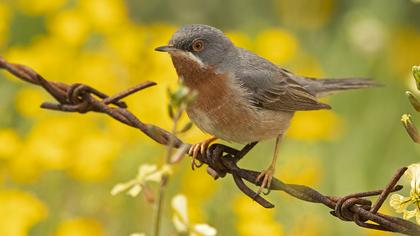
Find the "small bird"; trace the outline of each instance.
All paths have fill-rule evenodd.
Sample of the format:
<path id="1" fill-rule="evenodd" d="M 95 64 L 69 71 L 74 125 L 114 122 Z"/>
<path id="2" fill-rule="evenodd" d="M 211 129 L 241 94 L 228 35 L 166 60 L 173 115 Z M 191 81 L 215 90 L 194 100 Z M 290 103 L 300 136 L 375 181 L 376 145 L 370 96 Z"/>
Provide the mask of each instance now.
<path id="1" fill-rule="evenodd" d="M 195 164 L 195 159 L 199 153 L 204 154 L 211 143 L 218 139 L 244 144 L 269 139 L 276 139 L 273 158 L 270 165 L 257 177 L 257 182 L 262 180 L 258 193 L 259 195 L 265 187 L 270 191 L 270 184 L 274 174 L 280 143 L 296 111 L 304 111 L 324 109 L 331 109 L 330 105 L 320 102 L 318 98 L 337 91 L 353 89 L 373 87 L 377 85 L 373 80 L 361 78 L 325 79 L 316 79 L 296 75 L 245 49 L 235 46 L 231 41 L 221 30 L 207 25 L 197 24 L 184 26 L 175 32 L 167 45 L 156 48 L 155 50 L 169 53 L 178 76 L 182 83 L 190 89 L 198 92 L 196 99 L 188 106 L 187 113 L 192 122 L 203 131 L 214 136 L 190 147 L 189 154 L 193 156 L 193 169 Z"/>

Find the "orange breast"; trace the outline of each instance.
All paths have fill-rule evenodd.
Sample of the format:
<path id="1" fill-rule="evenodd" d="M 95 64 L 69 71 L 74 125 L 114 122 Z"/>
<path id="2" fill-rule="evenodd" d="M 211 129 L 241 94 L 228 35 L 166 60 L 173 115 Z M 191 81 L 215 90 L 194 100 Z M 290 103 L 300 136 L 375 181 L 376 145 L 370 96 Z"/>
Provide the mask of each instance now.
<path id="1" fill-rule="evenodd" d="M 249 128 L 250 119 L 255 119 L 253 112 L 241 95 L 234 91 L 227 74 L 217 73 L 215 69 L 209 66 L 204 66 L 183 53 L 181 54 L 172 54 L 172 61 L 179 77 L 183 79 L 184 85 L 198 92 L 196 100 L 188 107 L 187 112 L 191 120 L 202 130 L 223 139 L 233 141 L 231 135 L 235 136 L 235 130 Z"/>

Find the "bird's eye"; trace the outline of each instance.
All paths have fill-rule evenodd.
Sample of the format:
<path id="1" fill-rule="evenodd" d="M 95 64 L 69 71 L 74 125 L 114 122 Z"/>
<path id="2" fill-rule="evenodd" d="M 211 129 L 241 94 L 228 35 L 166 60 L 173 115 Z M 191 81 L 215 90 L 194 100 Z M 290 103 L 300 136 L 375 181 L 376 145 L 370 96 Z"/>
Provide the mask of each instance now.
<path id="1" fill-rule="evenodd" d="M 201 51 L 204 49 L 204 41 L 200 39 L 195 40 L 192 44 L 192 50 L 196 52 L 200 52 Z"/>

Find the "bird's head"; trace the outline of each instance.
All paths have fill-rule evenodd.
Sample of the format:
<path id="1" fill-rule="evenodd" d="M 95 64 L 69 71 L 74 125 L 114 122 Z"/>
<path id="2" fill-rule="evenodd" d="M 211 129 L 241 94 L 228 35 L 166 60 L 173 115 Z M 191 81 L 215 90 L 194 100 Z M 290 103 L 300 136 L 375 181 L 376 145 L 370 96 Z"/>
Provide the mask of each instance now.
<path id="1" fill-rule="evenodd" d="M 156 51 L 167 52 L 172 55 L 180 55 L 186 57 L 204 65 L 216 66 L 225 62 L 226 57 L 235 47 L 228 37 L 227 38 L 221 30 L 210 26 L 198 24 L 191 25 L 186 25 L 175 32 L 170 40 L 168 45 L 162 46 L 155 49 Z"/>

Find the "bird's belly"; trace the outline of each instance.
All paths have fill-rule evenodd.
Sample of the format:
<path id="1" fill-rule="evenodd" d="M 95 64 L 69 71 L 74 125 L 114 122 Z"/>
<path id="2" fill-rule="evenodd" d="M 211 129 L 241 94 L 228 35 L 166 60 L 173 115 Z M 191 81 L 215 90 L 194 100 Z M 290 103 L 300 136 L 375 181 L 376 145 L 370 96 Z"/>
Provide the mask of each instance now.
<path id="1" fill-rule="evenodd" d="M 240 101 L 233 101 L 231 100 L 227 103 L 218 104 L 210 109 L 201 109 L 193 104 L 187 109 L 188 116 L 200 129 L 208 133 L 224 140 L 239 143 L 248 143 L 276 137 L 279 135 L 284 133 L 289 126 L 290 120 L 294 114 L 290 112 L 283 112 L 264 110 L 257 110 L 249 105 L 241 103 Z"/>

